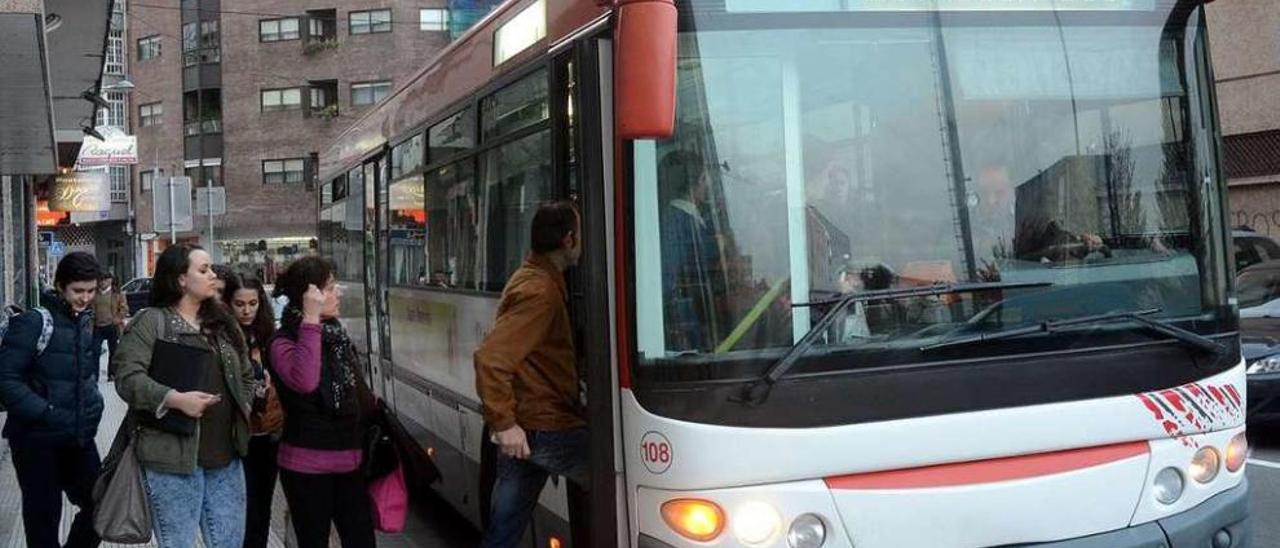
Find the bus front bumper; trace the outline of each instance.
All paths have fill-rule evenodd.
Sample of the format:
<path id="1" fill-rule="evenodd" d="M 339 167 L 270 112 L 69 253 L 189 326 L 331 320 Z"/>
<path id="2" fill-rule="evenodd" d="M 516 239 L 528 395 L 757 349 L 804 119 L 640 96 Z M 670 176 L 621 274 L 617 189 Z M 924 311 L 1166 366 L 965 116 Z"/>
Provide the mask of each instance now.
<path id="1" fill-rule="evenodd" d="M 1243 479 L 1240 485 L 1217 495 L 1189 510 L 1163 519 L 1128 528 L 1070 540 L 1030 545 L 1039 548 L 1244 548 L 1250 546 L 1248 512 L 1248 481 Z"/>
<path id="2" fill-rule="evenodd" d="M 1243 479 L 1240 485 L 1217 495 L 1189 510 L 1160 520 L 1109 532 L 1069 540 L 1020 546 L 1027 548 L 1247 548 L 1250 544 L 1248 514 L 1248 481 Z M 669 544 L 642 534 L 638 538 L 638 548 L 674 548 Z"/>

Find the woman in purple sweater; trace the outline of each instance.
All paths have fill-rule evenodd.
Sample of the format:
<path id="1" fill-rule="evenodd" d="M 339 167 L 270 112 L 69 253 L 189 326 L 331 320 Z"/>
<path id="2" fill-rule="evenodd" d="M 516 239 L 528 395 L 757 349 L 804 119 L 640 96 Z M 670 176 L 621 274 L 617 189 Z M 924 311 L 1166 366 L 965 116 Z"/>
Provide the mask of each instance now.
<path id="1" fill-rule="evenodd" d="M 278 394 L 285 411 L 285 422 L 278 455 L 281 482 L 291 513 L 299 548 L 327 548 L 331 523 L 337 528 L 344 548 L 375 547 L 375 535 L 366 483 L 361 474 L 362 444 L 364 437 L 364 399 L 356 350 L 337 318 L 341 293 L 336 283 L 332 263 L 320 257 L 306 257 L 293 262 L 278 279 L 274 296 L 287 295 L 289 302 L 283 314 L 281 327 L 270 344 L 270 367 L 276 378 Z"/>

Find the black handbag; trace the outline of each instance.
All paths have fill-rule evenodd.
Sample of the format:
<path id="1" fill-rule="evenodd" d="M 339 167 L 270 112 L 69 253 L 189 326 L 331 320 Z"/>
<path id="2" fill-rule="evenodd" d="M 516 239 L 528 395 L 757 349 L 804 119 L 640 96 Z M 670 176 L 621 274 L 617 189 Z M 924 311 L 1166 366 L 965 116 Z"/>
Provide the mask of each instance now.
<path id="1" fill-rule="evenodd" d="M 365 479 L 370 481 L 382 478 L 393 471 L 400 464 L 400 460 L 397 447 L 388 424 L 388 418 L 380 402 L 374 404 L 374 409 L 368 420 L 366 428 L 363 451 L 362 473 Z"/>

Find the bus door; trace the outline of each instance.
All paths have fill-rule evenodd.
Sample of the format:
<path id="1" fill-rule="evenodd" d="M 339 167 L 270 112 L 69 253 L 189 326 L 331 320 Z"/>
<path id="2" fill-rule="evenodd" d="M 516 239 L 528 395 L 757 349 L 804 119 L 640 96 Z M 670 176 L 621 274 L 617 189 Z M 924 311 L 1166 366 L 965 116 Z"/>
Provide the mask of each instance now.
<path id="1" fill-rule="evenodd" d="M 363 283 L 368 350 L 369 359 L 365 371 L 371 390 L 380 397 L 387 398 L 385 375 L 390 369 L 386 366 L 389 360 L 389 324 L 386 305 L 387 270 L 382 266 L 386 256 L 387 234 L 387 178 L 384 172 L 385 157 L 381 156 L 363 164 L 365 196 L 364 269 Z"/>
<path id="2" fill-rule="evenodd" d="M 574 546 L 623 546 L 629 542 L 621 460 L 617 441 L 620 434 L 618 392 L 614 352 L 612 231 L 613 221 L 612 156 L 611 41 L 596 36 L 580 39 L 553 58 L 551 81 L 553 173 L 561 194 L 576 202 L 582 218 L 583 252 L 577 268 L 569 270 L 570 309 L 574 324 L 578 366 L 590 433 L 591 490 L 587 493 L 569 493 Z"/>

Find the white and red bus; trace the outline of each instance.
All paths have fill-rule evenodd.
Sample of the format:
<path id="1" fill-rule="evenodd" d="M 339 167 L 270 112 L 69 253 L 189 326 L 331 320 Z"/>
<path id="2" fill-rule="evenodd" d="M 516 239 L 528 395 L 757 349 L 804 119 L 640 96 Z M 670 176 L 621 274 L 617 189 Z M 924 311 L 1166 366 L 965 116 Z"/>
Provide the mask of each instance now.
<path id="1" fill-rule="evenodd" d="M 1220 144 L 1203 4 L 1193 0 L 512 0 L 431 60 L 418 73 L 344 132 L 321 156 L 319 218 L 321 252 L 335 258 L 347 289 L 345 321 L 369 352 L 375 387 L 444 474 L 434 488 L 470 521 L 484 521 L 486 447 L 471 355 L 492 322 L 501 288 L 527 250 L 529 221 L 541 202 L 575 199 L 582 212 L 585 252 L 571 278 L 571 305 L 592 439 L 590 491 L 570 496 L 563 481 L 547 485 L 528 539 L 535 546 L 987 547 L 992 546 L 1247 546 L 1243 369 L 1229 268 Z"/>

